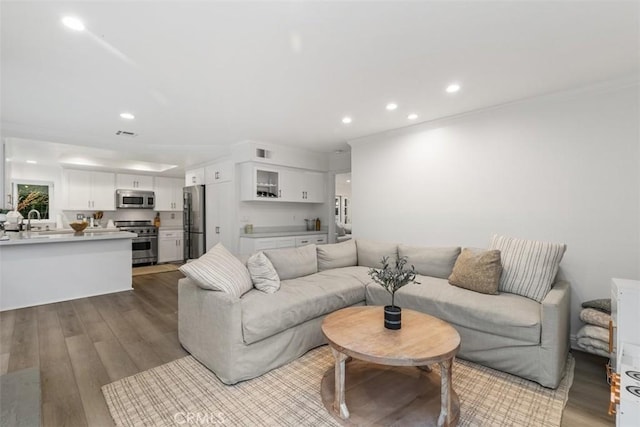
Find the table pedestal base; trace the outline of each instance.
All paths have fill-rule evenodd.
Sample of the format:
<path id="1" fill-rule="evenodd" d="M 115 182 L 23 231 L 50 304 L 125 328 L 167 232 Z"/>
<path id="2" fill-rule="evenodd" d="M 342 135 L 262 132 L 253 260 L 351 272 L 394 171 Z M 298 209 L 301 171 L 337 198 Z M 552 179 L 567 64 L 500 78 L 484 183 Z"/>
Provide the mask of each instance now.
<path id="1" fill-rule="evenodd" d="M 352 425 L 437 426 L 441 410 L 441 379 L 439 373 L 440 369 L 434 369 L 430 372 L 413 367 L 394 367 L 374 364 L 354 359 L 347 363 L 345 381 L 346 396 L 349 418 L 345 420 L 334 410 L 335 368 L 332 368 L 324 374 L 321 386 L 321 394 L 323 403 L 329 412 L 343 425 Z M 451 388 L 451 410 L 447 425 L 455 426 L 459 417 L 459 398 Z"/>

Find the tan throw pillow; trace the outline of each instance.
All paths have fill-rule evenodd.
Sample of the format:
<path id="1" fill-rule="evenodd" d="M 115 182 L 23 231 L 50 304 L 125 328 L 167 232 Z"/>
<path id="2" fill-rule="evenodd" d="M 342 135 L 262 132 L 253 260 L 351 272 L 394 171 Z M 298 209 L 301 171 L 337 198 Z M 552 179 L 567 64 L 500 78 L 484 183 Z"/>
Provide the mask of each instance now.
<path id="1" fill-rule="evenodd" d="M 566 248 L 564 244 L 552 243 L 520 239 L 494 235 L 491 240 L 489 247 L 501 251 L 501 260 L 504 271 L 500 280 L 499 290 L 524 296 L 541 303 L 551 288 Z"/>
<path id="2" fill-rule="evenodd" d="M 257 289 L 266 293 L 275 293 L 280 287 L 280 279 L 273 265 L 263 252 L 259 252 L 252 255 L 247 261 L 247 265 L 253 284 Z"/>
<path id="3" fill-rule="evenodd" d="M 497 294 L 502 269 L 499 250 L 491 250 L 483 251 L 464 248 L 456 261 L 448 281 L 452 285 L 471 290 L 476 292 L 488 294 Z"/>
<path id="4" fill-rule="evenodd" d="M 244 265 L 221 244 L 219 243 L 198 259 L 183 265 L 178 269 L 185 275 L 196 282 L 201 288 L 226 292 L 232 295 L 239 297 L 253 288 L 251 278 L 247 269 Z"/>

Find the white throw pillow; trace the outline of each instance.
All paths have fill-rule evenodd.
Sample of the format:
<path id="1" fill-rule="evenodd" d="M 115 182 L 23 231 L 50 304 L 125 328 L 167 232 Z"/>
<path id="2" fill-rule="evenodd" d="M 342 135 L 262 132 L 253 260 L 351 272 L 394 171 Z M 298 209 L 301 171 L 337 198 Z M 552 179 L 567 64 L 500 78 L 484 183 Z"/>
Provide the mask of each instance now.
<path id="1" fill-rule="evenodd" d="M 238 297 L 242 295 L 253 288 L 251 278 L 247 269 L 242 263 L 221 244 L 219 243 L 198 259 L 183 265 L 178 269 L 189 278 L 195 281 L 198 285 L 204 289 L 222 291 Z"/>
<path id="2" fill-rule="evenodd" d="M 253 284 L 259 290 L 268 293 L 275 293 L 280 287 L 280 279 L 273 265 L 262 251 L 251 256 L 247 261 L 247 265 Z"/>
<path id="3" fill-rule="evenodd" d="M 566 244 L 559 244 L 512 238 L 503 236 L 494 235 L 491 240 L 490 249 L 500 249 L 503 270 L 500 280 L 499 291 L 507 292 L 521 295 L 539 302 L 543 300 L 551 288 L 566 248 Z"/>

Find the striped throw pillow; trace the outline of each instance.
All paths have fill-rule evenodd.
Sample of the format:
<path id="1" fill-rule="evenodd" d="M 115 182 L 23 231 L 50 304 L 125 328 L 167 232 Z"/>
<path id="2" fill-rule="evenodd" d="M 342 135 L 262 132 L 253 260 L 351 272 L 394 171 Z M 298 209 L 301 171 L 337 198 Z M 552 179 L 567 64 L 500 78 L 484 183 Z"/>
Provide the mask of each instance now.
<path id="1" fill-rule="evenodd" d="M 247 269 L 244 265 L 221 244 L 219 243 L 198 259 L 183 265 L 178 269 L 189 278 L 195 281 L 201 288 L 225 292 L 238 297 L 242 295 L 253 288 L 251 278 Z"/>
<path id="2" fill-rule="evenodd" d="M 512 238 L 503 236 L 493 235 L 490 244 L 490 249 L 500 249 L 503 270 L 500 280 L 499 291 L 521 295 L 539 302 L 543 300 L 551 288 L 566 248 L 565 244 L 550 243 Z"/>

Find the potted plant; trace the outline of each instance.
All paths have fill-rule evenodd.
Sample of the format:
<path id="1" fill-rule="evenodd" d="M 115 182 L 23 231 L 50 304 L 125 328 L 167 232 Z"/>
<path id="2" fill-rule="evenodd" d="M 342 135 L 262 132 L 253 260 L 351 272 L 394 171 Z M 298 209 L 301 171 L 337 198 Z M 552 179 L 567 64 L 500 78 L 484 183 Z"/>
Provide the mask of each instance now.
<path id="1" fill-rule="evenodd" d="M 420 283 L 415 280 L 416 274 L 414 266 L 409 269 L 404 268 L 407 262 L 407 257 L 399 257 L 395 263 L 395 268 L 392 268 L 389 263 L 389 257 L 385 256 L 381 260 L 382 269 L 371 268 L 368 273 L 374 281 L 380 285 L 391 294 L 391 305 L 384 306 L 384 324 L 387 329 L 401 329 L 401 307 L 395 307 L 395 292 L 404 286 L 410 283 Z"/>

